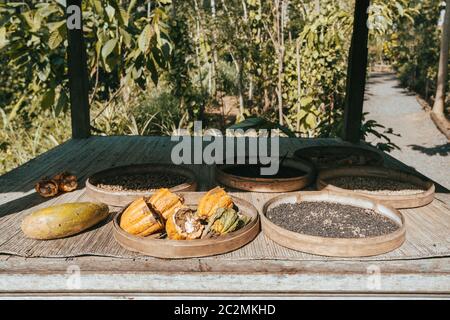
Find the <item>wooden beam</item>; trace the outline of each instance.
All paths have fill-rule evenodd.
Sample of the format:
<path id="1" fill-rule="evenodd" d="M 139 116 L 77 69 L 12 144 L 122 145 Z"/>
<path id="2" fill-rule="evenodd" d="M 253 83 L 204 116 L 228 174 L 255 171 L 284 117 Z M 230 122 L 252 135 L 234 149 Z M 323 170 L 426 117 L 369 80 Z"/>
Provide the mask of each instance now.
<path id="1" fill-rule="evenodd" d="M 68 21 L 67 25 L 68 33 L 68 70 L 71 111 L 72 139 L 88 138 L 90 135 L 90 116 L 88 90 L 89 86 L 89 81 L 87 72 L 86 55 L 82 30 L 81 4 L 82 0 L 67 0 L 67 17 Z"/>
<path id="2" fill-rule="evenodd" d="M 346 93 L 345 103 L 343 139 L 350 142 L 357 143 L 360 141 L 360 134 L 362 118 L 368 59 L 368 28 L 367 24 L 368 18 L 368 9 L 370 4 L 370 0 L 356 0 L 355 6 L 353 32 L 349 56 Z"/>

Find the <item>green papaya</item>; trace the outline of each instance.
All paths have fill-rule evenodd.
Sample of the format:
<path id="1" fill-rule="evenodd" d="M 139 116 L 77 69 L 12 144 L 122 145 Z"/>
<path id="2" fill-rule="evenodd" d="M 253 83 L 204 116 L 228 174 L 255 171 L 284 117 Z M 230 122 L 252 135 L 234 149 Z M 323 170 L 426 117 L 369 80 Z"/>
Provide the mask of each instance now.
<path id="1" fill-rule="evenodd" d="M 78 203 L 69 203 L 52 206 L 38 210 L 25 217 L 21 225 L 21 229 L 28 238 L 43 240 L 56 239 L 70 236 L 85 230 L 107 218 L 109 211 L 108 206 L 104 204 L 100 204 L 84 202 Z"/>

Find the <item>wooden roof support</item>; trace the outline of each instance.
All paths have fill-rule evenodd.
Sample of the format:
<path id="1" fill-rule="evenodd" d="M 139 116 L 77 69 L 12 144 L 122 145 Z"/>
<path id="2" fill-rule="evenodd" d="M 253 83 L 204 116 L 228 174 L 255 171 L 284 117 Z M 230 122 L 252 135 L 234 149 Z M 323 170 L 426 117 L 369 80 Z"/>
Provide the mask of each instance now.
<path id="1" fill-rule="evenodd" d="M 86 53 L 82 30 L 81 4 L 82 0 L 67 0 L 67 5 L 66 10 L 68 22 L 68 69 L 71 111 L 72 139 L 88 138 L 90 135 L 90 113 L 88 92 L 89 88 L 89 81 L 87 72 Z M 75 28 L 72 23 L 78 19 L 78 24 Z M 80 9 L 75 8 L 74 6 Z"/>
<path id="2" fill-rule="evenodd" d="M 370 0 L 355 0 L 355 7 L 353 31 L 348 63 L 347 83 L 345 103 L 343 139 L 350 142 L 357 143 L 360 141 L 360 134 L 362 119 L 364 97 L 368 58 L 368 27 L 367 25 Z"/>

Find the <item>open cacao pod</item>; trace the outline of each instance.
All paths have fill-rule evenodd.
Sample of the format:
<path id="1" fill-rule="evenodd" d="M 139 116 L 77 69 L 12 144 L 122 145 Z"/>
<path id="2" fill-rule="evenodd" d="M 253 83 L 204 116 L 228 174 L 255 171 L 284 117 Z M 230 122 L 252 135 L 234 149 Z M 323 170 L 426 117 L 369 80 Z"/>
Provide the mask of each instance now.
<path id="1" fill-rule="evenodd" d="M 176 240 L 192 240 L 200 238 L 204 229 L 204 226 L 194 211 L 187 207 L 181 207 L 176 210 L 168 219 L 166 223 L 166 232 L 169 239 Z"/>
<path id="2" fill-rule="evenodd" d="M 201 198 L 199 202 L 197 211 L 199 217 L 206 220 L 213 215 L 214 215 L 219 208 L 232 208 L 234 205 L 231 197 L 227 194 L 223 188 L 217 187 L 208 192 Z"/>
<path id="3" fill-rule="evenodd" d="M 233 232 L 245 226 L 251 220 L 248 216 L 242 215 L 237 212 L 231 208 L 218 208 L 216 213 L 211 216 L 208 221 L 208 225 L 204 229 L 202 236 L 202 238 L 205 238 L 222 235 Z"/>
<path id="4" fill-rule="evenodd" d="M 164 230 L 164 223 L 162 218 L 160 215 L 151 205 L 149 206 L 144 198 L 139 198 L 130 204 L 126 210 L 123 213 L 120 220 L 120 227 L 127 232 L 131 234 L 145 237 L 156 233 Z"/>
<path id="5" fill-rule="evenodd" d="M 179 208 L 183 206 L 184 199 L 173 193 L 168 190 L 170 189 L 163 188 L 158 190 L 152 195 L 148 201 L 159 214 L 166 220 Z"/>

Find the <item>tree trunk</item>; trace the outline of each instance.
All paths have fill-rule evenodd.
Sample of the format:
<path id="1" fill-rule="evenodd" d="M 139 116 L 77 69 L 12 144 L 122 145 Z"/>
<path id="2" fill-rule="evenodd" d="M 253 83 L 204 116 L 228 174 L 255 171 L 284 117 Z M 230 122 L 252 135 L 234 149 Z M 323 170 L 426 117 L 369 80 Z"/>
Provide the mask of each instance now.
<path id="1" fill-rule="evenodd" d="M 440 115 L 444 115 L 445 102 L 448 71 L 449 46 L 450 36 L 450 0 L 446 0 L 446 10 L 442 30 L 441 41 L 441 45 L 438 74 L 436 95 L 435 100 L 433 107 L 433 113 Z"/>
<path id="2" fill-rule="evenodd" d="M 238 87 L 239 107 L 240 111 L 240 115 L 243 116 L 245 112 L 244 94 L 243 91 L 244 90 L 243 85 L 243 64 L 241 60 L 238 61 L 235 56 L 232 53 L 231 56 L 235 65 L 236 71 L 238 75 L 238 79 L 237 83 Z"/>
<path id="3" fill-rule="evenodd" d="M 282 93 L 283 87 L 283 82 L 284 60 L 285 49 L 284 44 L 284 12 L 283 8 L 284 4 L 282 0 L 275 0 L 276 10 L 276 29 L 278 45 L 278 75 L 277 92 L 279 124 L 282 125 L 284 124 L 283 113 L 283 91 Z"/>
<path id="4" fill-rule="evenodd" d="M 296 128 L 299 133 L 300 131 L 300 118 L 301 104 L 300 102 L 302 93 L 301 90 L 301 69 L 300 48 L 300 41 L 297 40 L 296 47 L 296 52 L 297 82 L 297 92 L 298 98 L 297 96 L 298 101 L 297 108 L 297 115 L 296 113 L 297 119 Z"/>
<path id="5" fill-rule="evenodd" d="M 253 79 L 253 75 L 250 75 L 249 78 L 249 83 L 248 96 L 248 100 L 250 103 L 251 105 L 253 102 L 253 89 L 254 91 L 253 86 L 254 88 Z"/>
<path id="6" fill-rule="evenodd" d="M 265 85 L 264 88 L 264 101 L 263 112 L 265 113 L 269 111 L 271 106 L 271 103 L 269 95 L 269 91 L 267 87 Z"/>
<path id="7" fill-rule="evenodd" d="M 213 28 L 212 33 L 212 54 L 211 77 L 211 88 L 212 86 L 210 93 L 215 97 L 216 97 L 217 87 L 217 66 L 218 62 L 217 43 L 217 37 L 216 14 L 216 7 L 215 0 L 211 0 L 210 2 L 212 19 L 213 22 L 212 27 Z"/>

